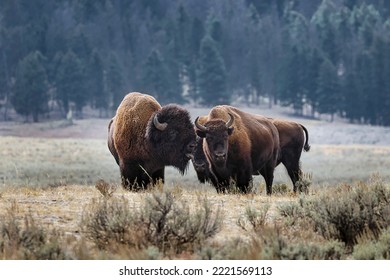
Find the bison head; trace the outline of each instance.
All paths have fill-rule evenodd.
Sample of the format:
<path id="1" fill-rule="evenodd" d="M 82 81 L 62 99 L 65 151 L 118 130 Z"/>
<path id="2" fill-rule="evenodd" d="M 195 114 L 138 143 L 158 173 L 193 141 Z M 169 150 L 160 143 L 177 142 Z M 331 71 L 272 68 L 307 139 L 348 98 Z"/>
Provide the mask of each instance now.
<path id="1" fill-rule="evenodd" d="M 151 157 L 159 160 L 164 165 L 170 165 L 176 167 L 183 175 L 187 168 L 189 161 L 192 156 L 196 143 L 195 144 L 196 135 L 188 111 L 176 105 L 171 104 L 163 107 L 158 111 L 152 115 L 147 125 L 146 138 L 150 145 L 153 153 Z"/>
<path id="2" fill-rule="evenodd" d="M 213 119 L 207 122 L 203 125 L 198 122 L 199 117 L 195 120 L 196 132 L 198 136 L 205 139 L 206 143 L 205 147 L 206 149 L 205 151 L 211 159 L 211 160 L 216 166 L 221 167 L 225 166 L 227 158 L 228 152 L 228 137 L 232 134 L 234 129 L 232 125 L 233 125 L 234 118 L 232 114 L 229 113 L 230 119 L 226 122 L 221 119 Z"/>
<path id="3" fill-rule="evenodd" d="M 197 137 L 196 140 L 196 147 L 195 147 L 193 156 L 192 161 L 194 168 L 197 173 L 205 173 L 207 168 L 208 168 L 208 163 L 205 155 L 203 149 L 203 138 L 199 137 Z"/>

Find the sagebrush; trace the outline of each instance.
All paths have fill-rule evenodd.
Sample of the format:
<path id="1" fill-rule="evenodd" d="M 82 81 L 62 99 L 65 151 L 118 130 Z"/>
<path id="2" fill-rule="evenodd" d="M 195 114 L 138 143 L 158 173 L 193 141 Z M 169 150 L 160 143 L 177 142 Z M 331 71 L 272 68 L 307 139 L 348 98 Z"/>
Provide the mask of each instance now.
<path id="1" fill-rule="evenodd" d="M 156 247 L 163 255 L 174 254 L 179 254 L 185 251 L 193 252 L 197 248 L 206 240 L 220 231 L 222 223 L 222 215 L 219 209 L 213 210 L 207 200 L 199 198 L 199 203 L 195 209 L 190 209 L 187 202 L 175 198 L 173 194 L 169 192 L 164 192 L 160 193 L 154 193 L 146 198 L 143 205 L 138 208 L 132 207 L 129 201 L 123 197 L 93 201 L 87 208 L 83 215 L 82 224 L 83 231 L 99 248 L 104 249 L 123 246 L 144 250 L 151 247 Z"/>

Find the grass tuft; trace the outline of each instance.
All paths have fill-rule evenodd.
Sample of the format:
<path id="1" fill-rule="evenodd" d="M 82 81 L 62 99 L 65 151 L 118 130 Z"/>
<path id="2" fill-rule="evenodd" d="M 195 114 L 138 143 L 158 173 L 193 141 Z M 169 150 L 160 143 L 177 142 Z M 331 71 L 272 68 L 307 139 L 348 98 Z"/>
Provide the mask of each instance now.
<path id="1" fill-rule="evenodd" d="M 96 182 L 95 187 L 103 196 L 103 197 L 107 198 L 112 197 L 113 193 L 116 191 L 117 187 L 115 184 L 110 184 L 105 181 L 102 179 L 101 179 Z"/>

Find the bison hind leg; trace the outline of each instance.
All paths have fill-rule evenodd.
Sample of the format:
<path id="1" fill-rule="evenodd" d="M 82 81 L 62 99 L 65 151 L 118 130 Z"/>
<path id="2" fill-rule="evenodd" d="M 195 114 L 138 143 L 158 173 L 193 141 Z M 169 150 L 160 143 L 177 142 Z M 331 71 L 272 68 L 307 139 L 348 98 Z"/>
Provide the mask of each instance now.
<path id="1" fill-rule="evenodd" d="M 300 163 L 300 159 L 302 151 L 302 148 L 303 142 L 302 145 L 296 146 L 290 146 L 289 149 L 286 149 L 281 152 L 283 156 L 281 160 L 282 164 L 284 165 L 291 180 L 293 185 L 293 191 L 296 192 L 297 188 L 296 184 L 300 179 L 301 181 L 302 173 Z"/>
<path id="2" fill-rule="evenodd" d="M 236 177 L 236 185 L 239 190 L 243 193 L 245 194 L 250 193 L 253 189 L 253 178 L 252 173 L 253 175 L 253 169 L 250 163 L 251 161 L 249 160 L 246 162 L 250 164 L 241 163 L 241 168 L 237 170 Z"/>
<path id="3" fill-rule="evenodd" d="M 292 182 L 293 186 L 293 191 L 296 192 L 297 190 L 296 182 L 297 183 L 301 178 L 302 174 L 299 161 L 288 161 L 283 163 L 286 168 L 288 174 Z"/>

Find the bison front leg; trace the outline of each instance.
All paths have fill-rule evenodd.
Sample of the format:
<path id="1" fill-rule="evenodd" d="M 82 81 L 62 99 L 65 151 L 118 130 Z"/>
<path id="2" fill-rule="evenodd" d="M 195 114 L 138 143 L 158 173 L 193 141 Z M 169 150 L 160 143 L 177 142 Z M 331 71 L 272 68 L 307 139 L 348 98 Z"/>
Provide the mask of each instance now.
<path id="1" fill-rule="evenodd" d="M 149 184 L 150 180 L 149 176 L 145 176 L 145 172 L 138 165 L 121 162 L 120 165 L 120 170 L 122 181 L 122 185 L 125 189 L 133 191 L 138 191 L 143 189 Z"/>
<path id="2" fill-rule="evenodd" d="M 151 177 L 152 177 L 152 184 L 155 184 L 159 182 L 164 183 L 164 173 L 165 169 L 163 168 L 159 170 L 158 170 L 153 173 Z"/>
<path id="3" fill-rule="evenodd" d="M 228 191 L 230 183 L 229 179 L 225 179 L 221 180 L 218 180 L 215 184 L 213 183 L 217 191 L 217 193 L 226 193 Z"/>
<path id="4" fill-rule="evenodd" d="M 263 177 L 264 177 L 266 185 L 266 191 L 267 195 L 271 195 L 272 193 L 272 187 L 274 176 L 274 167 L 272 166 L 265 166 L 260 172 Z"/>
<path id="5" fill-rule="evenodd" d="M 253 182 L 252 178 L 248 178 L 250 179 L 246 179 L 243 181 L 237 180 L 237 186 L 240 191 L 245 194 L 250 193 L 253 188 Z"/>
<path id="6" fill-rule="evenodd" d="M 251 191 L 253 186 L 252 173 L 252 168 L 244 168 L 240 169 L 237 175 L 236 182 L 237 187 L 241 192 L 246 194 L 250 192 Z"/>

